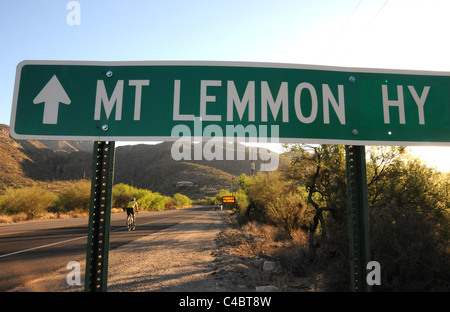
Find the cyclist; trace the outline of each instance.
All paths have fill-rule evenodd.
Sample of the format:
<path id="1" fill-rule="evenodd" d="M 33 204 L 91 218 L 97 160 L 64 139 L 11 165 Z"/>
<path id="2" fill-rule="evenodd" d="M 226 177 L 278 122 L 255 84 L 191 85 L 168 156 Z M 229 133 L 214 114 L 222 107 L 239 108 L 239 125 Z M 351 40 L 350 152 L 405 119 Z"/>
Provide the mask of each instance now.
<path id="1" fill-rule="evenodd" d="M 130 214 L 132 216 L 133 224 L 134 230 L 135 228 L 135 210 L 137 214 L 139 211 L 138 203 L 137 202 L 135 198 L 133 197 L 127 205 L 127 218 Z"/>

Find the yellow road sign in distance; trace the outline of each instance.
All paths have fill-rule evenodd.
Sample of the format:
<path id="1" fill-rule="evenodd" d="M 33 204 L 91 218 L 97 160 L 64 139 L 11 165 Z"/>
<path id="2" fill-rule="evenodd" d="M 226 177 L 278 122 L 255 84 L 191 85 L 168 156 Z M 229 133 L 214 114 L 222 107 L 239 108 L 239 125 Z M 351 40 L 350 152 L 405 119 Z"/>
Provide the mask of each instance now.
<path id="1" fill-rule="evenodd" d="M 235 203 L 235 197 L 233 196 L 223 196 L 222 199 L 222 203 Z"/>

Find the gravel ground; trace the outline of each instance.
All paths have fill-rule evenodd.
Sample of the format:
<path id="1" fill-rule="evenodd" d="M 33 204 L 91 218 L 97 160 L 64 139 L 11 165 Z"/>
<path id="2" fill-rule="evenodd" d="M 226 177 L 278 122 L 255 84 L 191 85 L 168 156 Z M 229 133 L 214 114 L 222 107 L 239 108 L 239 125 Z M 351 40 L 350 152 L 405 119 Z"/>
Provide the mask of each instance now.
<path id="1" fill-rule="evenodd" d="M 109 259 L 109 269 L 108 292 L 136 292 L 159 291 L 169 292 L 174 291 L 181 292 L 224 291 L 255 291 L 254 287 L 245 274 L 248 267 L 220 250 L 217 244 L 217 235 L 228 226 L 224 221 L 225 216 L 230 213 L 227 211 L 209 211 L 201 215 L 151 235 L 139 239 L 110 252 Z M 84 272 L 85 262 L 81 263 L 81 286 L 69 286 L 66 281 L 66 276 L 71 271 L 65 268 L 15 289 L 12 291 L 46 291 L 53 292 L 84 291 Z"/>

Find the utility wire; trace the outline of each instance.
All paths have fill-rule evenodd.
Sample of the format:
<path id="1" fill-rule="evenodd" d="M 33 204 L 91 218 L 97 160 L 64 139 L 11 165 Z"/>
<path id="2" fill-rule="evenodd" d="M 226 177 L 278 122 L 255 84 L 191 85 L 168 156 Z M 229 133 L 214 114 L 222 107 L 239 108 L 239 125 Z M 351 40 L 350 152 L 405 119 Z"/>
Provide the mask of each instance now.
<path id="1" fill-rule="evenodd" d="M 341 35 L 345 29 L 347 25 L 351 19 L 358 8 L 362 1 L 363 0 L 360 0 L 355 7 L 351 14 L 346 21 L 344 25 L 334 39 L 332 43 L 322 59 L 328 56 L 328 55 Z M 366 28 L 366 32 L 367 32 L 375 20 L 385 7 L 389 1 L 390 0 L 386 0 L 374 16 Z"/>
<path id="2" fill-rule="evenodd" d="M 371 25 L 375 20 L 384 8 L 389 1 L 390 0 L 386 0 L 384 3 L 375 15 L 369 24 L 368 29 Z"/>
<path id="3" fill-rule="evenodd" d="M 327 51 L 322 58 L 322 59 L 328 56 L 329 52 L 331 51 L 335 44 L 337 40 L 343 32 L 351 19 L 358 8 L 362 1 L 363 0 L 360 0 L 357 4 L 353 10 L 351 14 L 347 19 L 343 26 L 335 37 L 333 41 Z"/>

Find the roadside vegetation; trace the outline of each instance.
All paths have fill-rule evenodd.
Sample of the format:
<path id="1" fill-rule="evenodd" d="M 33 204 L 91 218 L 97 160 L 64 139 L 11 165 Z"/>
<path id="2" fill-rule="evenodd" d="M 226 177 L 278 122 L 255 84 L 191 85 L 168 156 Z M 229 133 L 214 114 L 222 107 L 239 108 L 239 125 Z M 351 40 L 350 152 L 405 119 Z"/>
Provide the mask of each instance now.
<path id="1" fill-rule="evenodd" d="M 177 193 L 172 197 L 162 195 L 157 192 L 153 192 L 147 189 L 136 188 L 123 183 L 113 186 L 113 207 L 121 208 L 125 208 L 130 199 L 133 197 L 137 199 L 140 209 L 146 211 L 155 211 L 179 208 L 190 206 L 192 202 L 190 198 L 182 194 Z"/>
<path id="2" fill-rule="evenodd" d="M 7 223 L 38 219 L 64 218 L 71 217 L 87 216 L 89 211 L 91 186 L 90 181 L 82 180 L 72 181 L 58 182 L 53 185 L 43 184 L 31 186 L 11 188 L 5 188 L 0 196 L 0 223 Z M 141 211 L 156 211 L 168 209 L 175 209 L 190 206 L 192 202 L 190 198 L 182 194 L 177 193 L 173 197 L 161 195 L 162 194 L 145 189 L 136 188 L 122 183 L 113 186 L 113 197 L 112 201 L 113 211 L 122 211 L 126 206 L 129 200 L 134 196 L 138 201 Z"/>
<path id="3" fill-rule="evenodd" d="M 242 231 L 251 231 L 253 235 L 261 237 L 273 237 L 262 244 L 248 244 L 240 241 L 240 249 L 247 245 L 247 250 L 253 250 L 255 256 L 267 256 L 277 259 L 288 268 L 288 274 L 300 277 L 320 273 L 328 291 L 349 291 L 350 281 L 346 191 L 345 154 L 344 146 L 330 145 L 285 145 L 289 161 L 277 171 L 257 174 L 251 177 L 244 174 L 239 177 L 239 188 L 234 221 Z M 381 286 L 375 286 L 374 291 L 448 291 L 450 287 L 450 177 L 424 165 L 419 159 L 413 158 L 404 147 L 371 147 L 366 149 L 367 156 L 367 172 L 369 199 L 371 258 L 381 264 Z M 268 230 L 272 235 L 263 235 Z"/>
<path id="4" fill-rule="evenodd" d="M 268 257 L 278 260 L 284 267 L 288 276 L 309 277 L 320 274 L 325 290 L 336 291 L 348 291 L 350 283 L 345 153 L 343 145 L 286 145 L 286 160 L 275 172 L 259 172 L 253 176 L 242 174 L 238 179 L 233 192 L 223 189 L 214 196 L 194 201 L 198 203 L 213 205 L 221 202 L 223 196 L 235 195 L 236 203 L 225 207 L 233 209 L 234 215 L 230 220 L 243 234 L 232 232 L 221 236 L 220 241 L 237 246 L 249 256 Z M 450 291 L 450 174 L 445 174 L 428 167 L 418 159 L 413 157 L 402 147 L 367 147 L 367 174 L 370 226 L 371 259 L 381 264 L 381 286 L 375 286 L 374 291 Z M 90 181 L 79 180 L 10 187 L 0 191 L 0 223 L 22 221 L 35 219 L 86 216 L 90 206 Z M 178 193 L 171 197 L 122 183 L 113 186 L 112 206 L 117 211 L 123 211 L 131 197 L 137 198 L 141 210 L 152 211 L 185 207 L 194 203 L 187 196 Z"/>

